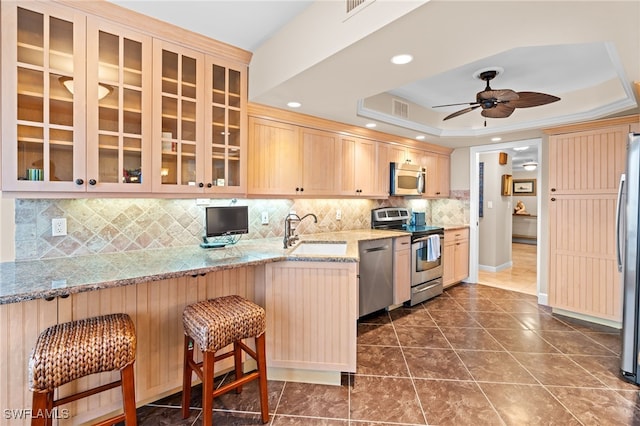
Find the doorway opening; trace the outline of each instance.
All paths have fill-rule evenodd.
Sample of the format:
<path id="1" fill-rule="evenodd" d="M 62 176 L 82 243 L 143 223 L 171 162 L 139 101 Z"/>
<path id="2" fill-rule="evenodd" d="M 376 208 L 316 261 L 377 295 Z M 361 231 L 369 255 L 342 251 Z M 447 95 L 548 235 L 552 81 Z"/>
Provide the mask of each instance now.
<path id="1" fill-rule="evenodd" d="M 532 195 L 531 183 L 539 183 L 541 174 L 539 165 L 534 171 L 525 172 L 521 163 L 526 156 L 518 155 L 512 156 L 511 166 L 503 170 L 497 161 L 480 161 L 484 159 L 496 157 L 501 152 L 515 153 L 514 149 L 527 148 L 537 160 L 541 158 L 541 139 L 531 139 L 519 141 L 472 147 L 470 151 L 470 179 L 471 183 L 470 198 L 472 208 L 470 214 L 470 281 L 540 296 L 540 251 L 536 243 L 540 230 L 540 203 Z M 515 186 L 509 181 L 509 195 L 496 194 L 495 181 L 503 172 L 517 183 L 523 182 L 522 186 Z M 490 240 L 498 246 L 489 246 L 489 252 L 494 249 L 504 257 L 487 262 L 487 244 Z M 515 208 L 526 206 L 524 213 Z M 503 182 L 501 190 L 506 190 Z M 484 250 L 480 256 L 481 246 Z M 483 177 L 479 176 L 482 169 Z"/>

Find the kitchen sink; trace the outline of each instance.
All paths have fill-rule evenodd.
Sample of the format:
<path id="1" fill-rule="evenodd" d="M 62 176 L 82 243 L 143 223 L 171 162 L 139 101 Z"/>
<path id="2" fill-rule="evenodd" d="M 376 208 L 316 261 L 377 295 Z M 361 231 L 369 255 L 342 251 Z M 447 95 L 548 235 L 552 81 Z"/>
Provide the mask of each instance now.
<path id="1" fill-rule="evenodd" d="M 345 255 L 346 253 L 347 246 L 346 242 L 302 242 L 290 253 L 293 255 Z"/>

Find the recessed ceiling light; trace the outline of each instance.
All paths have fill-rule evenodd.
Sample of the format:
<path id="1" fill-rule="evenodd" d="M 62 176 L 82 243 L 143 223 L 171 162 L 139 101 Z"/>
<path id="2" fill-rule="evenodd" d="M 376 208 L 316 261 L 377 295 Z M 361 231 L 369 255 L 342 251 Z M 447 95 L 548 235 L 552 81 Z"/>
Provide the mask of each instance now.
<path id="1" fill-rule="evenodd" d="M 301 104 L 300 102 L 292 101 L 287 103 L 287 106 L 293 108 L 298 108 L 302 105 Z"/>
<path id="2" fill-rule="evenodd" d="M 396 55 L 391 58 L 391 62 L 394 64 L 401 65 L 409 63 L 413 60 L 413 56 L 409 54 L 398 54 L 400 55 Z"/>
<path id="3" fill-rule="evenodd" d="M 416 139 L 419 140 L 424 140 L 425 138 L 425 136 L 423 135 L 420 135 L 416 136 Z"/>
<path id="4" fill-rule="evenodd" d="M 378 125 L 375 123 L 367 123 L 365 126 L 368 128 L 374 128 Z"/>
<path id="5" fill-rule="evenodd" d="M 500 137 L 494 137 L 490 139 L 492 140 L 490 141 L 497 142 L 502 140 L 502 138 Z"/>
<path id="6" fill-rule="evenodd" d="M 518 147 L 514 147 L 513 149 L 516 151 L 524 151 L 528 149 L 530 147 L 526 146 L 522 146 Z"/>

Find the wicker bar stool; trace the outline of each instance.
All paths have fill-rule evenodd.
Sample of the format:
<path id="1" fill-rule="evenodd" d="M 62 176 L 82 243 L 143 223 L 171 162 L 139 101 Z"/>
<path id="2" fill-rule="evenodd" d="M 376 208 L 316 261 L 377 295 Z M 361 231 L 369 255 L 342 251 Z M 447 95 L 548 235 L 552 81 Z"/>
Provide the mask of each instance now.
<path id="1" fill-rule="evenodd" d="M 237 295 L 216 298 L 186 306 L 183 315 L 183 323 L 185 332 L 182 407 L 183 418 L 189 417 L 192 371 L 196 373 L 203 383 L 203 425 L 212 425 L 213 399 L 233 389 L 240 394 L 245 383 L 258 379 L 262 420 L 265 424 L 269 421 L 267 389 L 265 345 L 265 334 L 266 322 L 264 309 L 257 305 Z M 214 390 L 214 365 L 217 361 L 234 356 L 235 377 L 234 381 Z M 242 369 L 242 350 L 257 361 L 257 370 L 244 375 Z M 203 362 L 197 364 L 194 360 L 194 341 L 203 353 Z M 255 338 L 256 351 L 251 350 L 241 339 Z M 234 349 L 216 357 L 215 353 L 233 342 Z"/>
<path id="2" fill-rule="evenodd" d="M 137 425 L 134 377 L 134 367 L 136 348 L 136 339 L 134 325 L 130 317 L 125 314 L 112 314 L 55 325 L 44 330 L 39 336 L 30 357 L 29 368 L 29 383 L 33 396 L 32 411 L 34 415 L 31 425 L 52 425 L 52 408 L 120 386 L 122 387 L 124 413 L 101 422 L 100 426 L 112 424 L 125 420 L 127 426 Z M 120 380 L 55 400 L 54 395 L 55 388 L 90 374 L 120 370 Z"/>

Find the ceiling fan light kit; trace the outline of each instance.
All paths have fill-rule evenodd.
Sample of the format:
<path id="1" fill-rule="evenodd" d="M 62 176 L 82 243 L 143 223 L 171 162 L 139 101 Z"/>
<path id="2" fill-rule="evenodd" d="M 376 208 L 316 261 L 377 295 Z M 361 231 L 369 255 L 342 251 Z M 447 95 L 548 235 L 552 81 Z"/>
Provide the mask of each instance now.
<path id="1" fill-rule="evenodd" d="M 489 69 L 476 72 L 474 76 L 486 82 L 486 86 L 484 90 L 477 93 L 475 102 L 462 103 L 434 106 L 433 108 L 461 105 L 469 105 L 468 107 L 446 116 L 443 120 L 447 120 L 461 115 L 474 110 L 478 108 L 482 108 L 481 115 L 487 118 L 505 118 L 510 116 L 516 108 L 526 108 L 544 105 L 561 100 L 560 98 L 552 95 L 536 92 L 516 92 L 510 89 L 505 89 L 495 90 L 490 87 L 490 81 L 494 79 L 503 69 Z"/>

